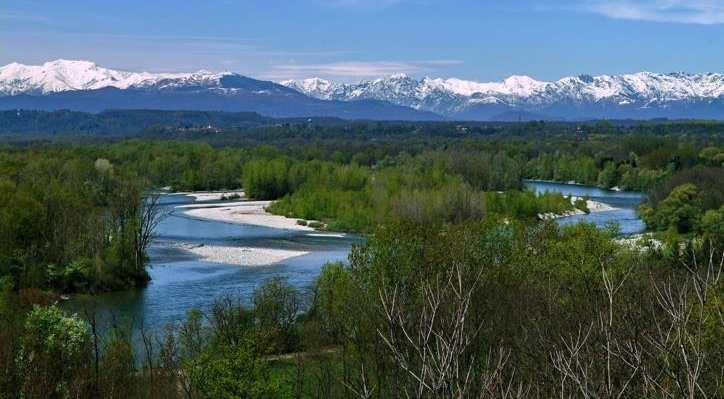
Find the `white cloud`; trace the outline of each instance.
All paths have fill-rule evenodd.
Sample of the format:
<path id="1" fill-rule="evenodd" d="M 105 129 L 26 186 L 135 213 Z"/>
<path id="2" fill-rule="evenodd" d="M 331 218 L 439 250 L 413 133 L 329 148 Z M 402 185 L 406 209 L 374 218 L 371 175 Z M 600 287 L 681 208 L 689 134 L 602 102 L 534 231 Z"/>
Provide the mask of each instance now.
<path id="1" fill-rule="evenodd" d="M 619 19 L 696 24 L 724 24 L 724 0 L 615 0 L 611 1 L 593 0 L 581 6 L 584 10 Z"/>
<path id="2" fill-rule="evenodd" d="M 427 60 L 423 61 L 388 61 L 366 62 L 339 62 L 319 64 L 297 64 L 293 63 L 272 65 L 273 71 L 265 77 L 276 79 L 307 78 L 312 76 L 357 79 L 385 76 L 400 73 L 406 73 L 411 74 L 429 72 L 444 67 L 462 64 L 460 60 Z"/>

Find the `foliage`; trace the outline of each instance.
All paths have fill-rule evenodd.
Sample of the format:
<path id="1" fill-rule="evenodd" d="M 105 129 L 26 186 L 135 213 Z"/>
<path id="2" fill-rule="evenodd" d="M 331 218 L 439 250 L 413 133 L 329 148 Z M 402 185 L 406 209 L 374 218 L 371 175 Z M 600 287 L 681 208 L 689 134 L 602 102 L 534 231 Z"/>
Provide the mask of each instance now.
<path id="1" fill-rule="evenodd" d="M 257 329 L 257 337 L 264 345 L 269 353 L 289 352 L 298 348 L 298 334 L 296 330 L 296 319 L 301 311 L 302 305 L 299 292 L 285 280 L 277 277 L 270 279 L 254 291 L 252 298 Z"/>
<path id="2" fill-rule="evenodd" d="M 713 243 L 719 243 L 720 245 L 724 245 L 724 206 L 720 207 L 722 208 L 709 210 L 702 216 L 699 226 L 700 231 L 705 241 L 709 241 Z"/>
<path id="3" fill-rule="evenodd" d="M 268 120 L 257 116 L 216 113 L 157 113 L 153 111 L 108 112 L 92 116 L 74 113 L 0 113 L 2 132 L 26 131 L 30 119 L 39 133 L 58 132 L 60 141 L 23 146 L 25 138 L 0 149 L 0 398 L 29 397 L 379 397 L 665 397 L 722 396 L 723 350 L 721 255 L 724 217 L 721 155 L 723 124 L 709 122 L 515 123 L 431 123 Z M 347 262 L 324 266 L 308 297 L 287 281 L 274 278 L 256 289 L 250 298 L 221 297 L 209 310 L 190 309 L 184 323 L 157 332 L 102 326 L 91 308 L 83 321 L 54 307 L 47 291 L 94 292 L 140 286 L 147 281 L 145 249 L 152 237 L 154 200 L 148 189 L 166 187 L 176 190 L 232 189 L 242 186 L 251 198 L 276 200 L 269 208 L 275 213 L 304 219 L 307 225 L 364 232 L 366 241 L 354 248 Z M 585 200 L 522 190 L 525 177 L 648 191 L 648 202 L 641 212 L 648 225 L 673 245 L 642 249 L 619 240 L 616 230 L 584 225 L 562 227 L 540 218 L 541 214 L 587 209 Z M 114 135 L 134 131 L 148 137 L 116 142 L 66 143 L 61 136 L 94 131 L 93 125 Z M 211 135 L 202 128 L 212 123 L 221 130 Z M 680 246 L 680 234 L 691 239 Z"/>
<path id="4" fill-rule="evenodd" d="M 270 370 L 267 364 L 255 354 L 255 348 L 248 344 L 243 344 L 233 348 L 228 349 L 220 353 L 206 352 L 198 358 L 191 361 L 186 367 L 191 383 L 197 391 L 203 393 L 203 397 L 214 398 L 277 398 L 281 389 L 278 383 L 271 380 Z"/>
<path id="5" fill-rule="evenodd" d="M 17 360 L 18 369 L 21 386 L 19 390 L 22 396 L 28 398 L 69 397 L 79 388 L 78 371 L 88 363 L 87 350 L 89 344 L 88 325 L 76 317 L 67 317 L 55 306 L 45 308 L 36 306 L 28 315 L 25 327 L 25 332 L 21 339 L 21 347 Z"/>
<path id="6" fill-rule="evenodd" d="M 642 215 L 648 225 L 661 230 L 665 230 L 671 228 L 680 233 L 687 233 L 693 230 L 698 223 L 702 212 L 702 202 L 698 188 L 694 185 L 689 183 L 676 187 L 669 195 L 666 199 L 659 203 L 656 210 L 645 206 L 642 209 Z"/>
<path id="7" fill-rule="evenodd" d="M 11 154 L 0 158 L 0 168 L 6 172 L 0 180 L 0 276 L 10 276 L 16 289 L 33 288 L 53 289 L 65 292 L 95 292 L 144 285 L 147 281 L 145 252 L 157 219 L 155 201 L 144 193 L 142 180 L 112 166 L 107 160 L 94 158 L 76 159 L 69 153 L 60 155 L 27 153 Z"/>

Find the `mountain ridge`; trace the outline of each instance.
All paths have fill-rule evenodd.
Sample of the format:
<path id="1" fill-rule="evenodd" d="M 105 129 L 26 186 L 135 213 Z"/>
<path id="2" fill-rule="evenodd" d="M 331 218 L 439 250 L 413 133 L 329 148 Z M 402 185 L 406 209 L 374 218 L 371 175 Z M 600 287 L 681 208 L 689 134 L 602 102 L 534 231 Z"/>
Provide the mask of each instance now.
<path id="1" fill-rule="evenodd" d="M 534 115 L 554 120 L 607 119 L 693 118 L 724 119 L 724 73 L 665 73 L 642 72 L 619 75 L 582 75 L 567 77 L 554 81 L 542 81 L 523 75 L 513 75 L 499 82 L 481 82 L 451 78 L 417 78 L 401 74 L 353 83 L 340 83 L 319 78 L 273 82 L 254 79 L 237 73 L 202 71 L 183 73 L 158 73 L 121 71 L 101 67 L 92 62 L 61 59 L 38 65 L 9 64 L 0 68 L 0 109 L 24 108 L 52 110 L 66 107 L 74 110 L 95 112 L 111 108 L 142 108 L 235 111 L 251 111 L 279 117 L 326 116 L 354 119 L 399 119 L 422 120 L 450 119 L 469 120 L 493 120 L 502 115 Z"/>
<path id="2" fill-rule="evenodd" d="M 655 117 L 686 116 L 686 109 L 694 118 L 702 115 L 724 117 L 724 74 L 708 73 L 699 74 L 638 72 L 634 74 L 565 77 L 555 81 L 539 81 L 524 75 L 514 75 L 500 82 L 485 82 L 467 81 L 455 78 L 444 79 L 426 77 L 419 80 L 404 74 L 353 83 L 337 83 L 318 78 L 282 81 L 281 84 L 317 98 L 345 101 L 374 98 L 433 112 L 452 118 L 468 114 L 474 119 L 482 114 L 500 111 L 520 111 L 543 114 L 564 119 L 592 117 L 624 117 L 649 116 Z"/>
<path id="3" fill-rule="evenodd" d="M 70 110 L 88 112 L 98 112 L 108 109 L 140 109 L 217 111 L 236 112 L 255 112 L 274 117 L 337 117 L 347 119 L 415 120 L 419 121 L 444 119 L 436 114 L 374 99 L 363 99 L 352 101 L 320 100 L 274 82 L 258 80 L 231 72 L 156 73 L 119 71 L 101 67 L 88 61 L 55 60 L 36 67 L 14 63 L 0 68 L 0 109 Z"/>

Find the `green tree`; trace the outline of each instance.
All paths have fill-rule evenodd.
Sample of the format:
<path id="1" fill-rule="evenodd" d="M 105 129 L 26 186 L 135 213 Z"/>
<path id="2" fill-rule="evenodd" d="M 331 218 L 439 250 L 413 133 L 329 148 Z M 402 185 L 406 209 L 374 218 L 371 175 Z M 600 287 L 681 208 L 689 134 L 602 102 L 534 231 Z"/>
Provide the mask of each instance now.
<path id="1" fill-rule="evenodd" d="M 276 199 L 285 195 L 291 191 L 291 187 L 288 176 L 290 164 L 286 159 L 279 158 L 273 159 L 263 159 L 251 161 L 244 165 L 243 180 L 243 184 L 246 194 L 253 198 L 261 200 Z"/>
<path id="2" fill-rule="evenodd" d="M 642 206 L 642 216 L 647 224 L 651 227 L 657 230 L 665 230 L 672 228 L 681 233 L 689 233 L 697 224 L 703 213 L 702 206 L 702 201 L 697 187 L 690 183 L 688 183 L 674 188 L 667 198 L 660 202 L 656 208 L 652 208 L 648 206 Z"/>
<path id="3" fill-rule="evenodd" d="M 332 263 L 323 266 L 319 276 L 315 282 L 315 294 L 309 318 L 317 322 L 323 343 L 330 344 L 342 344 L 347 330 L 351 325 L 353 316 L 349 305 L 354 299 L 355 285 L 349 271 L 340 263 Z"/>
<path id="4" fill-rule="evenodd" d="M 724 205 L 720 208 L 715 210 L 709 210 L 702 216 L 699 228 L 705 239 L 709 240 L 713 243 L 719 245 L 724 245 Z"/>
<path id="5" fill-rule="evenodd" d="M 185 367 L 194 390 L 206 398 L 234 399 L 241 398 L 279 398 L 281 391 L 281 384 L 273 378 L 267 362 L 258 356 L 254 347 L 250 342 L 244 342 L 238 346 L 206 352 L 196 359 L 187 363 Z"/>
<path id="6" fill-rule="evenodd" d="M 258 334 L 257 339 L 261 340 L 262 346 L 267 350 L 275 352 L 289 351 L 296 349 L 298 338 L 295 322 L 302 308 L 302 303 L 300 295 L 296 288 L 280 277 L 273 277 L 254 291 L 252 299 L 254 306 L 254 313 Z"/>
<path id="7" fill-rule="evenodd" d="M 87 323 L 74 316 L 68 316 L 55 306 L 47 307 L 41 307 L 36 305 L 28 315 L 25 326 L 25 332 L 21 339 L 21 348 L 16 361 L 21 381 L 20 391 L 25 398 L 63 398 L 70 397 L 82 390 L 84 383 L 81 371 L 89 364 L 89 327 Z"/>
<path id="8" fill-rule="evenodd" d="M 700 151 L 699 156 L 702 160 L 704 160 L 707 165 L 714 166 L 722 166 L 722 162 L 724 162 L 724 150 L 717 147 L 706 147 Z"/>
<path id="9" fill-rule="evenodd" d="M 618 172 L 616 166 L 614 162 L 606 162 L 604 168 L 600 171 L 597 182 L 598 185 L 605 188 L 610 188 L 616 185 L 618 181 Z"/>

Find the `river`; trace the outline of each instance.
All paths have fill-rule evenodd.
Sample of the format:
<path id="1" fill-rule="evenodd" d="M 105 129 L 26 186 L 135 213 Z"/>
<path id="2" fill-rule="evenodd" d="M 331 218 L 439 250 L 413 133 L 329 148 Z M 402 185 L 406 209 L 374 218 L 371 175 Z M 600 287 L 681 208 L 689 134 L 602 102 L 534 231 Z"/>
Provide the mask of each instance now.
<path id="1" fill-rule="evenodd" d="M 361 241 L 358 236 L 323 236 L 303 231 L 297 231 L 190 218 L 178 206 L 194 202 L 192 197 L 174 194 L 163 196 L 163 205 L 170 213 L 158 226 L 154 243 L 149 250 L 151 283 L 143 289 L 105 294 L 94 297 L 75 297 L 65 306 L 80 313 L 92 303 L 103 325 L 112 320 L 137 330 L 142 326 L 155 331 L 170 323 L 177 323 L 184 320 L 188 309 L 195 308 L 206 310 L 222 295 L 232 295 L 248 305 L 253 290 L 272 276 L 285 277 L 293 286 L 308 290 L 325 262 L 345 261 L 352 245 Z M 638 193 L 610 191 L 588 186 L 534 181 L 526 181 L 526 186 L 537 192 L 559 192 L 565 195 L 586 196 L 595 201 L 605 203 L 617 209 L 602 212 L 559 218 L 557 223 L 566 224 L 584 221 L 603 226 L 609 223 L 618 223 L 622 234 L 635 234 L 643 231 L 645 227 L 634 211 L 644 197 Z M 209 262 L 180 248 L 178 244 L 257 247 L 262 248 L 298 250 L 309 253 L 265 266 L 241 266 Z"/>
<path id="2" fill-rule="evenodd" d="M 323 265 L 329 262 L 345 261 L 352 245 L 360 242 L 360 238 L 352 235 L 336 236 L 321 236 L 312 232 L 299 231 L 198 219 L 186 216 L 178 206 L 194 202 L 191 197 L 173 194 L 162 197 L 162 202 L 169 212 L 156 229 L 156 238 L 149 250 L 151 283 L 143 289 L 109 293 L 93 297 L 75 297 L 65 306 L 82 314 L 87 307 L 95 307 L 100 321 L 106 325 L 112 321 L 137 330 L 142 326 L 151 330 L 157 330 L 169 323 L 184 321 L 187 310 L 194 308 L 208 310 L 216 299 L 224 295 L 231 295 L 248 305 L 254 289 L 271 277 L 284 277 L 293 286 L 303 289 L 309 288 Z M 264 266 L 241 266 L 210 262 L 180 248 L 178 244 L 236 246 L 305 251 L 309 253 Z"/>
<path id="3" fill-rule="evenodd" d="M 631 235 L 644 232 L 646 226 L 637 214 L 637 208 L 646 197 L 641 193 L 607 190 L 592 186 L 529 180 L 525 181 L 526 187 L 538 193 L 555 192 L 568 196 L 587 197 L 592 200 L 606 204 L 615 209 L 587 214 L 570 216 L 557 219 L 558 223 L 564 225 L 582 222 L 592 223 L 600 227 L 604 227 L 609 224 L 614 223 L 618 225 L 620 234 L 625 235 Z"/>

